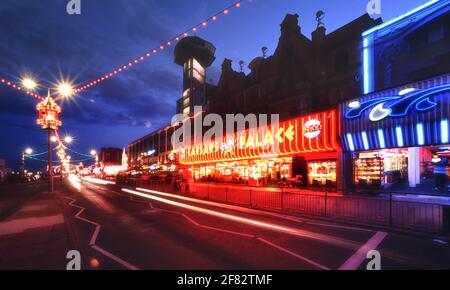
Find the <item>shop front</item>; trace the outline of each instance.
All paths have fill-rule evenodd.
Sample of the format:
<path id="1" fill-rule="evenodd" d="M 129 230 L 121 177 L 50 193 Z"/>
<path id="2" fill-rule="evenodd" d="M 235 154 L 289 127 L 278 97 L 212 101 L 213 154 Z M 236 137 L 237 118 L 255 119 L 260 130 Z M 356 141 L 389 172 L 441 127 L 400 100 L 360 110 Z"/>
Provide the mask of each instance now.
<path id="1" fill-rule="evenodd" d="M 450 74 L 404 86 L 370 94 L 356 100 L 349 101 L 341 105 L 341 140 L 343 147 L 345 172 L 353 175 L 347 177 L 346 189 L 369 190 L 397 190 L 433 192 L 437 190 L 448 193 L 447 188 L 439 188 L 436 183 L 436 167 L 446 168 L 448 174 L 449 139 L 450 93 Z"/>
<path id="2" fill-rule="evenodd" d="M 180 164 L 189 166 L 195 181 L 235 183 L 259 186 L 272 185 L 284 185 L 318 187 L 336 187 L 337 158 L 341 147 L 338 143 L 339 119 L 337 110 L 331 110 L 294 119 L 269 126 L 264 126 L 236 133 L 232 136 L 226 136 L 219 142 L 213 141 L 184 148 L 180 150 Z"/>

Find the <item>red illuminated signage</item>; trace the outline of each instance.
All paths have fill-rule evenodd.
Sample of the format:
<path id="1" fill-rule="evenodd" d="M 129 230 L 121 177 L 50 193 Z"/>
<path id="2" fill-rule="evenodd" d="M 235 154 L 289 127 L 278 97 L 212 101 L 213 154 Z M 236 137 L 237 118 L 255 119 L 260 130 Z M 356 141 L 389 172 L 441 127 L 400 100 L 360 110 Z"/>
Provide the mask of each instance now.
<path id="1" fill-rule="evenodd" d="M 283 122 L 278 125 L 273 127 L 267 126 L 236 133 L 234 135 L 225 137 L 219 142 L 213 141 L 181 149 L 180 159 L 180 163 L 185 164 L 195 164 L 252 159 L 271 157 L 276 157 L 287 156 L 305 153 L 318 152 L 329 152 L 336 151 L 339 147 L 337 139 L 339 120 L 336 109 L 306 116 Z"/>

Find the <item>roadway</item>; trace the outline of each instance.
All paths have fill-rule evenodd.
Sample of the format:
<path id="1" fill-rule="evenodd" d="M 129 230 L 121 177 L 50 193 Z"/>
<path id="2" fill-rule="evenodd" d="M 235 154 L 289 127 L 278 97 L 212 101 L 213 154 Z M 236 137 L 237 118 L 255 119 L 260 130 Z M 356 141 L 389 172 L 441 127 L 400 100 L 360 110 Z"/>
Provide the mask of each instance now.
<path id="1" fill-rule="evenodd" d="M 84 268 L 115 269 L 201 269 L 224 270 L 311 269 L 318 270 L 341 269 L 366 269 L 368 251 L 377 250 L 381 255 L 381 269 L 450 269 L 450 247 L 446 242 L 434 237 L 398 233 L 296 217 L 217 203 L 161 192 L 121 187 L 94 179 L 81 180 L 73 176 L 66 181 L 61 195 L 64 205 L 65 218 L 77 248 L 81 252 Z"/>

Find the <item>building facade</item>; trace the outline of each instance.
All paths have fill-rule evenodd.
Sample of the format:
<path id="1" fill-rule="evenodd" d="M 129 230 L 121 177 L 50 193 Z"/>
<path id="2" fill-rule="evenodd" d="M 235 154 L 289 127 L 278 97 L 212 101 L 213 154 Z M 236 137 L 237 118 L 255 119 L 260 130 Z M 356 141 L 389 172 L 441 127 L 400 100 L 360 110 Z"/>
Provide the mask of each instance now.
<path id="1" fill-rule="evenodd" d="M 450 1 L 431 1 L 391 21 L 373 28 L 363 33 L 364 97 L 341 103 L 342 128 L 341 137 L 344 153 L 344 169 L 348 174 L 346 188 L 350 190 L 359 189 L 394 189 L 401 190 L 422 189 L 429 192 L 435 187 L 433 170 L 438 162 L 446 162 L 450 152 L 449 140 L 450 92 Z"/>
<path id="2" fill-rule="evenodd" d="M 171 148 L 170 140 L 175 128 L 167 126 L 129 145 L 130 165 L 175 163 L 190 174 L 189 178 L 199 181 L 219 181 L 252 184 L 276 184 L 288 180 L 294 180 L 304 186 L 333 188 L 339 191 L 350 191 L 354 189 L 387 189 L 406 183 L 409 188 L 420 186 L 423 180 L 432 175 L 434 161 L 443 159 L 448 155 L 449 79 L 449 0 L 429 2 L 397 18 L 383 24 L 381 20 L 364 15 L 328 35 L 318 16 L 318 26 L 309 39 L 301 33 L 297 15 L 288 14 L 282 22 L 279 43 L 272 56 L 266 57 L 264 48 L 263 54 L 249 63 L 250 74 L 233 70 L 231 60 L 225 59 L 222 64 L 222 72 L 217 86 L 206 85 L 204 71 L 214 60 L 214 50 L 211 44 L 200 41 L 203 55 L 186 48 L 188 44 L 182 44 L 176 54 L 176 62 L 183 66 L 183 96 L 178 102 L 177 111 L 192 120 L 192 104 L 203 104 L 203 114 L 279 114 L 280 123 L 250 128 L 207 142 L 196 142 L 182 148 Z M 193 98 L 194 86 L 202 94 L 202 99 Z"/>

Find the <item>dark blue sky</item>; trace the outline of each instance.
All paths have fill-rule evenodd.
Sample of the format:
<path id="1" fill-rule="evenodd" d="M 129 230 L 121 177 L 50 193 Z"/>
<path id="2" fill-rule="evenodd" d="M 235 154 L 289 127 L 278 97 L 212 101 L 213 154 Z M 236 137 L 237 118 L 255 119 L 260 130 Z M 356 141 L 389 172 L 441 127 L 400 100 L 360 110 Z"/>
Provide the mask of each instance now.
<path id="1" fill-rule="evenodd" d="M 0 0 L 0 78 L 18 81 L 22 75 L 31 74 L 44 86 L 49 86 L 62 77 L 73 80 L 75 84 L 81 84 L 126 63 L 223 8 L 236 1 L 229 0 L 82 0 L 82 15 L 68 15 L 65 8 L 68 0 Z M 120 75 L 84 92 L 63 104 L 63 126 L 59 132 L 74 135 L 75 141 L 73 148 L 83 153 L 105 146 L 125 147 L 129 142 L 144 135 L 168 122 L 175 111 L 175 101 L 181 94 L 181 68 L 173 63 L 173 51 L 168 50 Z M 303 35 L 309 36 L 315 28 L 315 11 L 324 10 L 326 14 L 324 21 L 328 33 L 365 13 L 367 0 L 254 0 L 252 4 L 246 4 L 204 29 L 200 29 L 196 34 L 216 44 L 218 57 L 209 71 L 208 79 L 217 80 L 220 73 L 220 65 L 225 57 L 233 60 L 236 70 L 241 59 L 248 63 L 255 57 L 261 55 L 261 46 L 267 46 L 270 54 L 275 50 L 280 33 L 279 25 L 287 13 L 298 13 Z M 6 159 L 8 167 L 17 168 L 21 151 L 29 145 L 39 152 L 45 151 L 46 135 L 35 124 L 35 100 L 4 87 L 0 87 L 0 159 Z M 382 19 L 389 20 L 427 1 L 423 0 L 382 0 Z M 42 165 L 38 162 L 30 162 L 33 167 Z"/>

